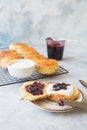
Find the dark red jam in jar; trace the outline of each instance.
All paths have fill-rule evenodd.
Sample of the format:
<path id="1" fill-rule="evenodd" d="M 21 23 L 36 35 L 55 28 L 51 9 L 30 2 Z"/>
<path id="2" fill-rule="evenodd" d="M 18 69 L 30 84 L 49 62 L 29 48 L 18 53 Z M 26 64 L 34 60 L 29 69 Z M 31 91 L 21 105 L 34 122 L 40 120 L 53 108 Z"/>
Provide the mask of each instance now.
<path id="1" fill-rule="evenodd" d="M 64 48 L 65 42 L 65 40 L 57 41 L 52 40 L 54 39 L 49 38 L 45 39 L 47 40 L 47 46 L 48 58 L 52 58 L 58 60 L 62 60 Z"/>
<path id="2" fill-rule="evenodd" d="M 33 95 L 39 95 L 43 94 L 43 89 L 45 86 L 45 84 L 43 83 L 37 82 L 32 83 L 34 84 L 30 84 L 26 86 L 25 87 L 26 91 L 32 94 Z"/>

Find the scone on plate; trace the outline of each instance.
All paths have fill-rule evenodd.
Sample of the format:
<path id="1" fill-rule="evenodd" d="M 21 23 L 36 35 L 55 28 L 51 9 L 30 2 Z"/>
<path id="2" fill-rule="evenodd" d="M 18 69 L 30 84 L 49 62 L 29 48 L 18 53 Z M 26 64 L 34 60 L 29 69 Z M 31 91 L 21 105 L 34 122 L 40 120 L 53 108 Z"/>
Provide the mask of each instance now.
<path id="1" fill-rule="evenodd" d="M 29 81 L 30 82 L 25 82 L 20 88 L 20 92 L 22 96 L 21 95 L 21 99 L 25 99 L 31 101 L 39 100 L 47 98 L 49 96 L 46 94 L 46 90 L 47 84 L 43 82 Z"/>
<path id="2" fill-rule="evenodd" d="M 57 70 L 59 66 L 57 60 L 53 59 L 43 59 L 39 61 L 38 61 L 35 68 L 36 68 L 36 71 L 41 74 L 51 75 L 52 74 L 56 73 Z"/>
<path id="3" fill-rule="evenodd" d="M 35 81 L 31 81 L 27 82 L 23 83 L 24 84 L 20 87 L 21 99 L 25 99 L 31 101 L 33 101 L 45 99 L 47 98 L 52 101 L 65 100 L 76 100 L 79 96 L 80 93 L 78 88 L 70 84 L 62 83 L 50 83 Z"/>
<path id="4" fill-rule="evenodd" d="M 79 95 L 79 91 L 78 88 L 70 84 L 62 83 L 53 83 L 55 84 L 52 83 L 48 84 L 48 85 L 46 89 L 46 93 L 50 96 L 48 96 L 50 100 L 56 101 L 59 100 L 73 100 L 77 99 Z"/>

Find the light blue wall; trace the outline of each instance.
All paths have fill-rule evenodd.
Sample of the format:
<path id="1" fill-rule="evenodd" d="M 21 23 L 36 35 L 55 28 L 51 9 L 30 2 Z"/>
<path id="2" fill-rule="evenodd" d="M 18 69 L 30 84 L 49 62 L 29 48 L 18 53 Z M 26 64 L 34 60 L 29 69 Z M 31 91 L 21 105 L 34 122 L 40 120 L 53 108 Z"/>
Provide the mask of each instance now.
<path id="1" fill-rule="evenodd" d="M 8 44 L 12 42 L 26 42 L 32 44 L 41 44 L 45 43 L 45 38 L 49 36 L 54 38 L 57 39 L 66 38 L 64 39 L 79 40 L 83 40 L 87 41 L 87 0 L 0 0 L 0 46 L 1 44 L 3 45 Z"/>

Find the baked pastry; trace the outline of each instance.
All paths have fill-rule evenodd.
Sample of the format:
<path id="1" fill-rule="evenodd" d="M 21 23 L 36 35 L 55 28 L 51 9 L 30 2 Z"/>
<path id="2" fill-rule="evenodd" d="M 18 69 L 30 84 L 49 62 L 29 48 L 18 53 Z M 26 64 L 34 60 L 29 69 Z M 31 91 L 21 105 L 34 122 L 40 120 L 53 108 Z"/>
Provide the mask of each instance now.
<path id="1" fill-rule="evenodd" d="M 37 54 L 38 53 L 34 48 L 30 47 L 23 47 L 25 48 L 20 48 L 16 51 L 22 56 L 25 57 L 32 54 Z"/>
<path id="2" fill-rule="evenodd" d="M 29 81 L 30 82 L 25 82 L 20 88 L 21 95 L 22 95 L 21 99 L 24 99 L 32 101 L 39 100 L 43 99 L 48 98 L 53 101 L 64 100 L 74 100 L 78 98 L 79 96 L 79 92 L 78 88 L 70 84 L 60 83 L 47 83 L 43 82 Z"/>
<path id="3" fill-rule="evenodd" d="M 50 100 L 56 101 L 59 100 L 73 100 L 77 99 L 79 95 L 79 91 L 78 88 L 70 84 L 60 83 L 53 83 L 55 84 L 51 83 L 53 84 L 48 84 L 47 88 L 46 89 L 46 93 L 50 96 L 48 96 Z"/>
<path id="4" fill-rule="evenodd" d="M 36 63 L 41 60 L 44 59 L 46 59 L 44 55 L 38 54 L 32 54 L 27 56 L 24 58 L 32 60 Z"/>
<path id="5" fill-rule="evenodd" d="M 37 72 L 41 74 L 44 74 L 48 75 L 53 74 L 57 71 L 58 67 L 58 63 L 57 60 L 51 59 L 44 59 L 39 61 L 38 61 L 35 67 Z"/>
<path id="6" fill-rule="evenodd" d="M 28 44 L 24 43 L 12 43 L 9 45 L 9 49 L 14 50 L 18 51 L 16 50 L 20 48 L 20 47 L 25 48 L 23 47 L 28 47 Z"/>
<path id="7" fill-rule="evenodd" d="M 0 60 L 4 57 L 10 55 L 16 55 L 18 53 L 14 50 L 4 50 L 0 51 Z"/>
<path id="8" fill-rule="evenodd" d="M 4 57 L 0 60 L 0 66 L 4 69 L 8 68 L 7 67 L 7 65 L 10 61 L 23 58 L 19 55 L 8 55 Z"/>
<path id="9" fill-rule="evenodd" d="M 43 82 L 29 81 L 31 82 L 25 82 L 20 88 L 20 92 L 22 96 L 21 99 L 24 99 L 32 101 L 44 99 L 48 97 L 48 95 L 46 93 L 46 88 L 47 84 Z"/>

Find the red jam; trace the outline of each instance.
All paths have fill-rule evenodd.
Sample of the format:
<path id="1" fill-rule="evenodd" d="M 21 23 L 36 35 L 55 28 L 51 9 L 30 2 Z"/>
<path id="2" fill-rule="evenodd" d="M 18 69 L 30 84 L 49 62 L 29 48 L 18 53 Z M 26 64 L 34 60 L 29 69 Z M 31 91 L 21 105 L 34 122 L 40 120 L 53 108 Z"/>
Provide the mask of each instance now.
<path id="1" fill-rule="evenodd" d="M 39 95 L 43 94 L 43 89 L 45 86 L 45 84 L 43 83 L 37 82 L 32 83 L 34 84 L 30 84 L 26 86 L 25 87 L 26 91 L 32 94 L 33 95 Z"/>
<path id="2" fill-rule="evenodd" d="M 59 106 L 64 106 L 64 101 L 63 100 L 59 100 L 58 103 Z"/>

